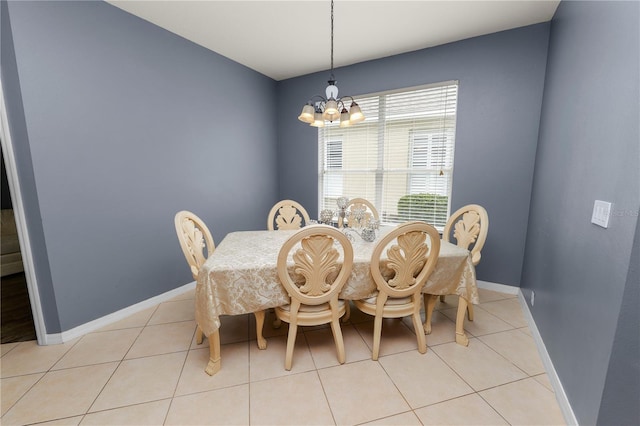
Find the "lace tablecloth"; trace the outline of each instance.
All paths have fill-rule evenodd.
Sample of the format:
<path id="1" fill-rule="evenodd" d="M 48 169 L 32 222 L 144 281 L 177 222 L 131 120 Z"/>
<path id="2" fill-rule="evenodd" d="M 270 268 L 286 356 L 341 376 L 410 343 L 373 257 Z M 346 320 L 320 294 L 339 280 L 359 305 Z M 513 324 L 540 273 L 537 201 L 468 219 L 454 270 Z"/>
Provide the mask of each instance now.
<path id="1" fill-rule="evenodd" d="M 280 248 L 286 240 L 297 231 L 245 231 L 229 233 L 221 242 L 200 270 L 197 281 L 195 314 L 197 323 L 207 336 L 220 328 L 220 315 L 234 315 L 255 312 L 289 303 L 289 298 L 284 288 L 280 283 L 277 272 L 277 259 Z M 468 250 L 456 246 L 442 240 L 437 266 L 423 289 L 423 293 L 434 294 L 457 294 L 473 304 L 479 303 L 475 272 Z M 353 242 L 354 256 L 353 272 L 339 296 L 344 299 L 355 300 L 370 297 L 377 288 L 370 275 L 369 267 L 371 255 L 380 236 L 373 242 L 367 242 L 356 236 Z M 393 227 L 387 227 L 380 230 L 381 234 L 388 232 Z"/>

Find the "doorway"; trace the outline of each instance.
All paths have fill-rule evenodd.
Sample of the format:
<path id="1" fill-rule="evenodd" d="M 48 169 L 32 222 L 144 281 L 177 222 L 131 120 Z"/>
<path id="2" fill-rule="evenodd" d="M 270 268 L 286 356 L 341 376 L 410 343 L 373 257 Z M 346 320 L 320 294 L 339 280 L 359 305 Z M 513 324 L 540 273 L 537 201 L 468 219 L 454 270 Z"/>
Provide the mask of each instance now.
<path id="1" fill-rule="evenodd" d="M 1 248 L 0 283 L 0 338 L 2 344 L 23 341 L 36 340 L 36 333 L 29 296 L 28 289 L 17 231 L 4 160 L 4 153 L 0 149 L 1 183 L 0 193 L 1 199 L 1 218 L 0 241 Z"/>

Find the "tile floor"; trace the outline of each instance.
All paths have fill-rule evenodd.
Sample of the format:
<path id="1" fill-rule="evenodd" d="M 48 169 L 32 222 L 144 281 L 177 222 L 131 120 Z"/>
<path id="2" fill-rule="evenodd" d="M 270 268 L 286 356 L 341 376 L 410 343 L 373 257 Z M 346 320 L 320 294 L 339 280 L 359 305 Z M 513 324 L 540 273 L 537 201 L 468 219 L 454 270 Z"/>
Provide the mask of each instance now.
<path id="1" fill-rule="evenodd" d="M 351 321 L 343 326 L 347 358 L 345 365 L 338 365 L 330 329 L 325 327 L 307 328 L 299 335 L 291 372 L 283 370 L 287 325 L 276 330 L 266 323 L 267 350 L 257 350 L 253 316 L 224 317 L 221 330 L 222 370 L 211 378 L 203 372 L 208 358 L 208 342 L 196 346 L 192 291 L 65 344 L 39 347 L 33 341 L 1 345 L 1 424 L 6 425 L 22 424 L 91 425 L 207 425 L 286 424 L 473 425 L 525 424 L 538 425 L 565 424 L 516 296 L 480 289 L 482 304 L 475 306 L 475 321 L 465 323 L 471 341 L 467 348 L 454 343 L 455 296 L 448 296 L 446 303 L 437 303 L 432 334 L 427 336 L 428 352 L 419 355 L 410 320 L 389 320 L 384 322 L 380 359 L 376 362 L 370 359 L 373 319 L 353 309 Z"/>

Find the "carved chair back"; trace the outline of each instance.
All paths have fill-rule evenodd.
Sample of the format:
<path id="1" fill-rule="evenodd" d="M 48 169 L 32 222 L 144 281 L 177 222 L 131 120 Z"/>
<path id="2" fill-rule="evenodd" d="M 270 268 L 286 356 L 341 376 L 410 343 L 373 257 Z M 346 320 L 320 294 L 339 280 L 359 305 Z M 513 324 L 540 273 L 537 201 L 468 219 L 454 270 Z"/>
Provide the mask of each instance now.
<path id="1" fill-rule="evenodd" d="M 338 299 L 338 295 L 351 273 L 353 262 L 353 249 L 349 240 L 342 232 L 328 225 L 312 225 L 301 230 L 287 240 L 280 250 L 277 262 L 279 279 L 292 299 L 292 304 L 318 305 Z M 287 265 L 290 252 L 293 252 L 293 270 Z M 339 260 L 340 253 L 336 247 L 335 241 L 341 246 L 343 258 L 340 266 Z"/>
<path id="2" fill-rule="evenodd" d="M 299 229 L 310 223 L 310 218 L 306 210 L 302 206 L 302 205 L 292 200 L 281 200 L 273 206 L 268 216 L 268 230 L 286 230 Z"/>
<path id="3" fill-rule="evenodd" d="M 444 229 L 442 240 L 450 242 L 452 237 L 458 246 L 471 250 L 472 262 L 475 266 L 480 262 L 481 256 L 481 252 L 487 237 L 489 222 L 487 212 L 481 205 L 471 204 L 462 207 L 450 216 Z"/>
<path id="4" fill-rule="evenodd" d="M 201 219 L 190 211 L 180 211 L 175 216 L 174 222 L 179 242 L 185 257 L 190 267 L 194 279 L 197 279 L 198 271 L 215 249 L 214 241 L 209 230 Z"/>
<path id="5" fill-rule="evenodd" d="M 379 215 L 374 205 L 369 201 L 363 198 L 355 198 L 350 200 L 347 206 L 347 214 L 346 216 L 349 227 L 354 228 L 361 228 L 366 227 L 371 220 L 379 221 Z"/>
<path id="6" fill-rule="evenodd" d="M 378 300 L 378 306 L 384 305 L 388 297 L 395 298 L 402 298 L 414 295 L 420 296 L 421 289 L 436 266 L 440 248 L 440 238 L 436 229 L 427 223 L 417 221 L 402 224 L 386 235 L 376 246 L 373 252 L 371 262 L 371 273 L 379 291 Z M 381 269 L 381 258 L 385 248 L 387 257 L 385 267 Z M 384 273 L 382 269 L 393 272 L 392 274 Z M 427 237 L 430 241 L 427 245 Z"/>

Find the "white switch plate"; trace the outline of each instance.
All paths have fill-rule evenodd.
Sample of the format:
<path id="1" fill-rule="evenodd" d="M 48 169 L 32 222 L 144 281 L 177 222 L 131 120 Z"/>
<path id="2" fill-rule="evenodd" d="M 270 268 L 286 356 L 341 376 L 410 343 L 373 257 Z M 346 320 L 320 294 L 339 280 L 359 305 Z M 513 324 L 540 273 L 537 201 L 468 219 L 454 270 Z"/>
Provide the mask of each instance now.
<path id="1" fill-rule="evenodd" d="M 609 221 L 611 209 L 611 203 L 599 200 L 595 200 L 594 205 L 591 221 L 592 223 L 607 229 Z"/>

